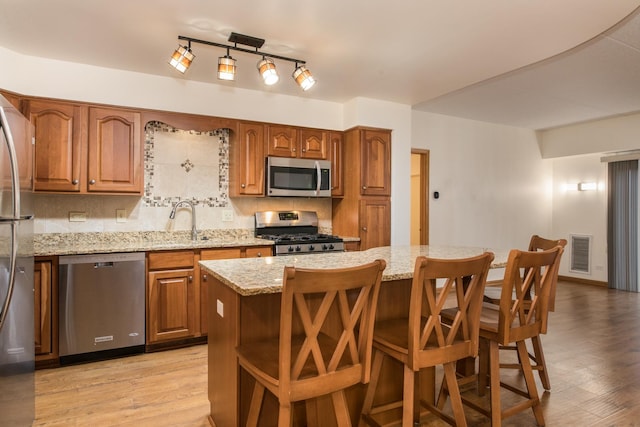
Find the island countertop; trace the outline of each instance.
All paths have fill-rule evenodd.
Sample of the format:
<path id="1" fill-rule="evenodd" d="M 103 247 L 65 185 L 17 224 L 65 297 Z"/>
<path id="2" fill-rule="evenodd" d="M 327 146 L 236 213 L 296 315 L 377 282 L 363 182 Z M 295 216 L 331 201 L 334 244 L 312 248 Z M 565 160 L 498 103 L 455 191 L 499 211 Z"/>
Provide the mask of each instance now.
<path id="1" fill-rule="evenodd" d="M 486 251 L 491 251 L 496 256 L 490 268 L 500 268 L 506 265 L 509 250 L 496 250 L 488 248 L 474 247 L 410 245 L 412 246 L 391 246 L 374 248 L 364 251 L 338 252 L 271 257 L 224 260 L 200 261 L 200 266 L 210 274 L 242 296 L 246 296 L 281 292 L 284 266 L 293 266 L 301 268 L 341 268 L 353 266 L 379 259 L 384 259 L 387 265 L 382 277 L 383 281 L 410 279 L 413 275 L 415 260 L 417 256 L 426 256 L 434 258 L 463 258 L 479 255 Z"/>

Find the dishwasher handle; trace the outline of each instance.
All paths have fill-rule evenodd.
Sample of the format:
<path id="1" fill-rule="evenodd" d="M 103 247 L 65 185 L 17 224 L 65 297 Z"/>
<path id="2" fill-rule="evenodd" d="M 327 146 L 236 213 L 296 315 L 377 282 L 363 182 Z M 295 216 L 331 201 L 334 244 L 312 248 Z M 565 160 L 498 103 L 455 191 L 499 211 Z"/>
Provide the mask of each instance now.
<path id="1" fill-rule="evenodd" d="M 113 267 L 115 263 L 111 262 L 97 262 L 95 263 L 94 264 L 94 269 L 102 268 Z"/>

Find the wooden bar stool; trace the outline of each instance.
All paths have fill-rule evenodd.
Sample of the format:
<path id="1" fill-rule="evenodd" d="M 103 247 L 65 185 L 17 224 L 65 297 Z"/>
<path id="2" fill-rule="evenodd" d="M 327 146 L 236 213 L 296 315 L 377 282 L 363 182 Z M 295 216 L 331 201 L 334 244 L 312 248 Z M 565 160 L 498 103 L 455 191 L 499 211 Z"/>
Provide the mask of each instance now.
<path id="1" fill-rule="evenodd" d="M 489 267 L 494 257 L 493 253 L 487 252 L 480 256 L 463 259 L 434 259 L 420 256 L 416 259 L 411 289 L 411 297 L 409 310 L 406 317 L 376 322 L 373 343 L 375 354 L 370 382 L 363 405 L 361 424 L 379 425 L 375 415 L 402 407 L 402 427 L 410 427 L 420 420 L 420 409 L 424 407 L 452 425 L 467 426 L 456 380 L 456 360 L 476 356 L 478 351 L 479 316 L 481 308 L 483 292 Z M 415 376 L 422 368 L 434 367 L 438 365 L 444 365 L 444 381 L 448 385 L 452 399 L 453 418 L 437 408 L 434 404 L 414 396 Z M 403 387 L 402 401 L 374 406 L 376 389 L 385 357 L 392 358 L 404 364 Z M 457 304 L 453 321 L 449 324 L 441 323 L 440 312 L 452 298 Z M 444 282 L 442 288 L 436 289 L 436 280 Z"/>
<path id="2" fill-rule="evenodd" d="M 279 404 L 278 427 L 291 426 L 293 417 L 292 404 L 298 401 L 307 401 L 307 416 L 309 425 L 323 424 L 312 418 L 315 413 L 313 399 L 325 395 L 331 395 L 338 426 L 351 426 L 351 421 L 343 389 L 361 382 L 368 383 L 370 372 L 371 346 L 375 313 L 382 273 L 386 265 L 385 260 L 377 260 L 357 267 L 334 269 L 305 269 L 290 267 L 284 269 L 279 338 L 257 342 L 242 343 L 237 349 L 239 364 L 256 380 L 248 414 L 247 426 L 257 426 L 265 389 L 277 397 Z"/>
<path id="3" fill-rule="evenodd" d="M 490 411 L 464 398 L 464 404 L 490 417 L 492 427 L 499 427 L 503 419 L 522 411 L 532 408 L 537 424 L 543 426 L 544 420 L 525 340 L 540 336 L 547 314 L 551 289 L 563 248 L 558 246 L 546 251 L 529 251 L 511 250 L 505 270 L 501 297 L 499 305 L 484 303 L 480 318 L 480 352 L 479 371 L 477 375 L 479 394 L 484 394 L 488 378 L 490 385 Z M 524 376 L 526 391 L 500 381 L 500 360 L 499 347 L 515 345 L 518 353 L 519 368 Z M 508 408 L 501 408 L 500 387 L 505 388 L 526 398 Z M 442 388 L 439 403 L 443 403 L 449 390 Z M 451 321 L 454 313 L 447 311 L 443 315 Z"/>
<path id="4" fill-rule="evenodd" d="M 540 336 L 535 336 L 531 338 L 533 352 L 527 351 L 532 364 L 532 369 L 537 370 L 543 386 L 545 390 L 550 390 L 551 386 Z M 530 240 L 528 251 L 542 251 L 551 249 L 557 246 L 565 247 L 567 243 L 566 239 L 560 239 L 554 240 L 541 237 L 537 235 L 533 235 Z M 548 311 L 555 311 L 555 300 L 558 277 L 559 263 L 558 261 L 555 273 L 553 275 L 553 281 L 550 292 Z M 485 290 L 485 301 L 491 302 L 495 304 L 499 304 L 501 288 L 489 288 Z M 543 321 L 541 334 L 546 334 L 548 326 L 548 315 Z M 520 364 L 509 364 L 503 363 L 500 367 L 505 368 L 520 369 Z M 509 346 L 501 346 L 499 350 L 517 350 L 516 346 L 511 345 Z"/>

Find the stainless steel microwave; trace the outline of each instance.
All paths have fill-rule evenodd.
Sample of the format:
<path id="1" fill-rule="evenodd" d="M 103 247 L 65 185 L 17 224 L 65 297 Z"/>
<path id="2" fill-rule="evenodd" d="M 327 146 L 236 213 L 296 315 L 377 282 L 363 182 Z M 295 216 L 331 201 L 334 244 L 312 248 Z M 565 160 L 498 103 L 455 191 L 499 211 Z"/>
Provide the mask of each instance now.
<path id="1" fill-rule="evenodd" d="M 331 197 L 331 162 L 326 160 L 321 160 L 275 157 L 267 157 L 266 162 L 266 196 L 273 196 L 304 197 Z"/>

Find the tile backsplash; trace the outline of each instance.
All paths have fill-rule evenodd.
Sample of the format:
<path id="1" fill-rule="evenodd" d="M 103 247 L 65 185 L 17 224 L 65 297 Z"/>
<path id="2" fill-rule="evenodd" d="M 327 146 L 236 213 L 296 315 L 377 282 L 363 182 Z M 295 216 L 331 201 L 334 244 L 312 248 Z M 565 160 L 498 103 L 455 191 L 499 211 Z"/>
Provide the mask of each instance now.
<path id="1" fill-rule="evenodd" d="M 177 201 L 188 200 L 196 204 L 197 230 L 216 229 L 254 229 L 254 212 L 266 210 L 288 210 L 293 209 L 318 211 L 321 229 L 327 233 L 331 228 L 331 199 L 283 198 L 244 198 L 232 199 L 228 198 L 229 166 L 229 130 L 219 129 L 206 132 L 183 131 L 158 122 L 150 122 L 145 129 L 144 166 L 144 196 L 35 194 L 35 233 L 113 232 L 118 231 L 158 231 L 189 230 L 191 226 L 191 214 L 188 208 L 178 210 L 174 220 L 169 219 L 171 208 Z M 71 212 L 85 212 L 87 221 L 73 222 L 69 220 Z M 126 210 L 126 222 L 116 222 L 116 210 Z M 223 211 L 232 211 L 233 221 L 222 221 Z"/>

